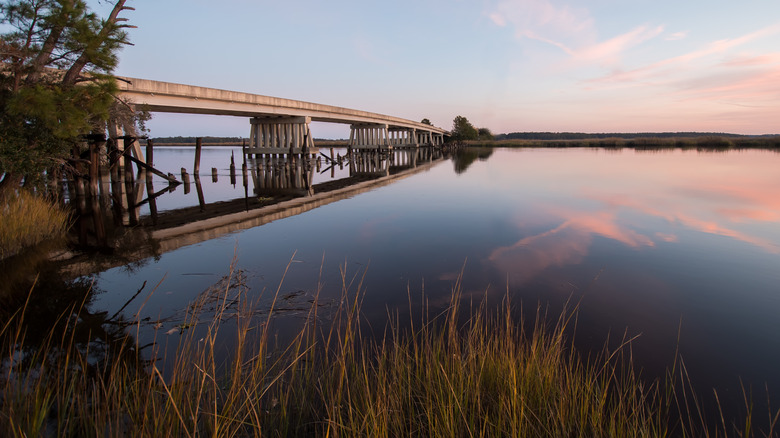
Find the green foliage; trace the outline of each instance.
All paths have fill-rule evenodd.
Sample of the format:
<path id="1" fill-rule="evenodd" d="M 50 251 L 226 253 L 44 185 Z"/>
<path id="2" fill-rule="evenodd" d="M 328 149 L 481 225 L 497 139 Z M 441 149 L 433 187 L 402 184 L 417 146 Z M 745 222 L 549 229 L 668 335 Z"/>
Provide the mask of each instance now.
<path id="1" fill-rule="evenodd" d="M 476 140 L 478 137 L 478 130 L 470 123 L 466 117 L 460 116 L 456 116 L 453 121 L 453 128 L 451 132 L 451 138 L 456 141 L 472 140 Z"/>
<path id="2" fill-rule="evenodd" d="M 487 128 L 479 128 L 478 131 L 478 139 L 481 140 L 492 140 L 495 138 L 494 137 L 491 131 Z"/>
<path id="3" fill-rule="evenodd" d="M 423 124 L 430 125 L 432 126 L 432 124 L 428 118 L 425 118 L 421 120 L 422 125 Z"/>
<path id="4" fill-rule="evenodd" d="M 118 0 L 109 18 L 102 19 L 90 11 L 84 0 L 6 0 L 0 2 L 0 25 L 10 30 L 0 36 L 0 174 L 23 175 L 38 173 L 66 159 L 73 147 L 79 143 L 81 136 L 95 130 L 103 132 L 110 112 L 116 103 L 117 86 L 111 74 L 118 61 L 117 52 L 128 40 L 119 14 L 124 8 L 125 0 Z"/>

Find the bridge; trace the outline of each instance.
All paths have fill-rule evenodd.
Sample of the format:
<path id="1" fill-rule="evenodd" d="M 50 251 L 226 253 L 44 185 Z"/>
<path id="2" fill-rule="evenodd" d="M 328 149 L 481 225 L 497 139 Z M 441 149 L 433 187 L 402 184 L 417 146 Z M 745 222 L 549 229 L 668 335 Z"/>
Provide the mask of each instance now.
<path id="1" fill-rule="evenodd" d="M 360 149 L 374 149 L 408 147 L 417 147 L 421 145 L 441 145 L 444 141 L 445 130 L 437 127 L 396 117 L 358 110 L 294 100 L 226 90 L 127 77 L 119 77 L 120 96 L 133 104 L 154 112 L 223 115 L 249 118 L 250 125 L 249 142 L 246 154 L 275 154 L 284 153 L 299 154 L 314 150 L 314 142 L 309 130 L 310 121 L 346 124 L 351 125 L 349 147 Z"/>

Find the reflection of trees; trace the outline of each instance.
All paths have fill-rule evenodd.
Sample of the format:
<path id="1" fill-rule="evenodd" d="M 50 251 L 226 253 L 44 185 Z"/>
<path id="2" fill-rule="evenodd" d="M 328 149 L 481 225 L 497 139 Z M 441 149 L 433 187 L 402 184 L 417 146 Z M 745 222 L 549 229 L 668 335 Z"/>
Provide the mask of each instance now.
<path id="1" fill-rule="evenodd" d="M 117 315 L 109 316 L 107 312 L 96 312 L 91 309 L 95 296 L 101 292 L 93 286 L 91 278 L 84 277 L 73 281 L 63 281 L 54 269 L 48 269 L 35 276 L 27 276 L 28 282 L 14 281 L 14 290 L 5 290 L 0 300 L 0 327 L 4 327 L 0 341 L 0 353 L 3 358 L 14 358 L 13 365 L 6 359 L 0 364 L 0 369 L 11 367 L 17 372 L 35 370 L 42 366 L 51 369 L 69 369 L 91 376 L 110 373 L 112 367 L 121 364 L 132 369 L 143 365 L 134 339 L 125 330 L 132 323 Z"/>
<path id="2" fill-rule="evenodd" d="M 455 151 L 453 158 L 455 171 L 458 175 L 464 173 L 472 163 L 478 159 L 483 161 L 489 158 L 493 152 L 493 148 L 462 148 Z"/>

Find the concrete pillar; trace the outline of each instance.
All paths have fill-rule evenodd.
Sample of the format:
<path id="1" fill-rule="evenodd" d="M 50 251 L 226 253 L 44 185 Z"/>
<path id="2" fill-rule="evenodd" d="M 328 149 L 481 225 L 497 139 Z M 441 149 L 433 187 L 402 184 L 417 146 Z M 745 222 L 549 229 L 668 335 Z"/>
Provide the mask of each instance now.
<path id="1" fill-rule="evenodd" d="M 313 140 L 309 128 L 311 117 L 255 117 L 250 120 L 250 142 L 246 152 L 250 154 L 287 154 L 315 153 Z"/>
<path id="2" fill-rule="evenodd" d="M 351 127 L 350 142 L 349 146 L 352 148 L 365 149 L 385 149 L 391 147 L 391 138 L 388 132 L 388 125 L 384 124 L 353 124 Z"/>

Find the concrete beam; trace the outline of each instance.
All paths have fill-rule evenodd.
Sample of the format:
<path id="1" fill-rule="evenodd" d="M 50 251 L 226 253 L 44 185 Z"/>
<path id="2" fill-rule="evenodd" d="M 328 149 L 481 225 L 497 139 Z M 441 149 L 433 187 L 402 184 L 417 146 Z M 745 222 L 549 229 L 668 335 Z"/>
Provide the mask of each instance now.
<path id="1" fill-rule="evenodd" d="M 446 133 L 443 129 L 397 117 L 353 109 L 253 94 L 203 87 L 134 78 L 121 78 L 117 83 L 120 89 L 120 96 L 130 100 L 133 104 L 141 106 L 152 112 L 163 112 L 222 115 L 248 117 L 278 116 L 307 117 L 314 121 L 349 124 L 360 123 L 379 123 L 397 127 L 424 129 L 439 133 Z"/>

